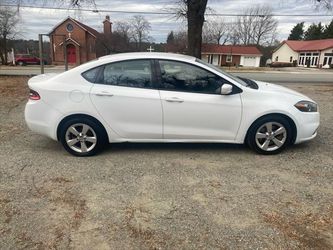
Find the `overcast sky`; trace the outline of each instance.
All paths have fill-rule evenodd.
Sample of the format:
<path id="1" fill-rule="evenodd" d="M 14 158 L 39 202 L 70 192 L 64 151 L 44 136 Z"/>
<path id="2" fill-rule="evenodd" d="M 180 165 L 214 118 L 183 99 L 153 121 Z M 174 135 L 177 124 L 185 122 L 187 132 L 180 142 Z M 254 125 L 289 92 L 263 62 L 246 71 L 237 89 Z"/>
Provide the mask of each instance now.
<path id="1" fill-rule="evenodd" d="M 282 0 L 278 1 L 266 0 L 208 0 L 208 6 L 217 13 L 230 14 L 239 14 L 246 8 L 259 4 L 267 5 L 271 7 L 274 14 L 295 14 L 299 15 L 310 14 L 317 14 L 320 16 L 310 17 L 303 16 L 297 17 L 275 17 L 279 21 L 277 36 L 279 40 L 283 40 L 287 38 L 291 29 L 296 23 L 304 21 L 307 26 L 314 22 L 316 23 L 321 22 L 325 24 L 329 23 L 333 17 L 333 12 L 322 9 L 318 9 L 313 3 L 316 1 L 308 0 Z M 39 33 L 49 33 L 55 25 L 59 23 L 68 16 L 75 18 L 84 23 L 94 28 L 98 31 L 102 31 L 102 22 L 107 14 L 110 15 L 112 22 L 125 21 L 131 18 L 135 14 L 125 14 L 101 12 L 100 13 L 71 11 L 69 10 L 52 10 L 33 8 L 20 8 L 20 23 L 21 37 L 25 39 L 37 39 Z M 96 0 L 97 10 L 112 10 L 135 11 L 151 11 L 160 12 L 172 8 L 172 0 Z M 184 29 L 184 24 L 180 20 L 176 20 L 169 15 L 156 15 L 146 14 L 144 15 L 151 24 L 152 29 L 150 34 L 154 39 L 155 42 L 165 42 L 168 33 L 172 30 Z M 21 0 L 22 5 L 46 6 L 55 1 L 37 0 Z M 223 17 L 226 22 L 232 22 L 235 17 Z M 15 0 L 0 0 L 0 4 L 12 2 Z M 328 14 L 332 16 L 322 16 Z M 65 5 L 61 7 L 69 7 Z"/>

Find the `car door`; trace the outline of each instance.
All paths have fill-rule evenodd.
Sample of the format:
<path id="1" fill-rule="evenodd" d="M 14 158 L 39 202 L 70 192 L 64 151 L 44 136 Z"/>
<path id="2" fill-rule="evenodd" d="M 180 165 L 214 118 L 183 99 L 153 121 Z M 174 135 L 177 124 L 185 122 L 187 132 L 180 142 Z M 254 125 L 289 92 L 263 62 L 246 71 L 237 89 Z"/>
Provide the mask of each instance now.
<path id="1" fill-rule="evenodd" d="M 99 77 L 93 86 L 90 94 L 92 102 L 98 112 L 114 131 L 124 138 L 131 139 L 162 139 L 162 111 L 159 93 L 154 87 L 152 72 L 152 64 L 150 60 L 126 60 L 105 65 L 100 71 Z"/>
<path id="2" fill-rule="evenodd" d="M 241 90 L 234 85 L 234 93 L 229 95 L 221 95 L 221 86 L 229 82 L 207 70 L 192 64 L 177 61 L 165 60 L 159 60 L 160 78 L 160 86 L 159 86 L 163 111 L 163 134 L 165 139 L 215 140 L 234 141 L 241 121 L 242 110 L 240 94 Z"/>

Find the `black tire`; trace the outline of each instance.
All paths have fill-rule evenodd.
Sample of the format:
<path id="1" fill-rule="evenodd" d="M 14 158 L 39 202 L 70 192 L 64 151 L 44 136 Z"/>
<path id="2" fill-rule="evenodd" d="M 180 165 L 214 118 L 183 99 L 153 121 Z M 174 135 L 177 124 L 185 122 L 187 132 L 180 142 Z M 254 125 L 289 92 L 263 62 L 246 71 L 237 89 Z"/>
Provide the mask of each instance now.
<path id="1" fill-rule="evenodd" d="M 16 63 L 20 66 L 25 66 L 25 63 L 23 61 L 19 61 Z"/>
<path id="2" fill-rule="evenodd" d="M 59 135 L 59 139 L 66 150 L 71 154 L 77 156 L 83 157 L 88 156 L 92 156 L 96 154 L 101 151 L 108 142 L 108 138 L 106 133 L 104 129 L 100 124 L 96 122 L 91 119 L 84 117 L 77 117 L 69 120 L 62 124 Z M 80 133 L 77 135 L 71 132 L 73 127 L 75 127 L 75 131 Z M 88 129 L 85 135 L 83 129 L 84 127 Z M 96 142 L 92 142 L 92 138 L 96 138 Z M 69 142 L 73 142 L 73 145 L 69 145 L 68 141 Z M 81 145 L 85 144 L 85 148 Z M 75 140 L 78 140 L 75 144 Z"/>
<path id="3" fill-rule="evenodd" d="M 247 135 L 246 142 L 251 149 L 255 150 L 258 154 L 270 155 L 279 153 L 284 150 L 287 146 L 291 144 L 292 138 L 292 129 L 290 124 L 288 120 L 282 116 L 276 115 L 269 115 L 271 116 L 266 116 L 257 120 L 250 128 Z M 268 127 L 272 128 L 270 133 Z M 264 136 L 264 138 L 260 138 Z M 282 126 L 284 129 L 283 131 Z M 282 145 L 279 144 L 282 143 Z"/>

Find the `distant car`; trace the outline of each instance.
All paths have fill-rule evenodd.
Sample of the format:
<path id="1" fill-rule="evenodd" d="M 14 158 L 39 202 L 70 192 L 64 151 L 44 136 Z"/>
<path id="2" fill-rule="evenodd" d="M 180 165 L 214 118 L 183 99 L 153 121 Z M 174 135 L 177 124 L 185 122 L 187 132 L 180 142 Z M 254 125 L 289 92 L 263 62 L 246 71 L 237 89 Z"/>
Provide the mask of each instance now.
<path id="1" fill-rule="evenodd" d="M 18 65 L 22 66 L 30 64 L 37 64 L 39 65 L 41 60 L 40 59 L 40 58 L 27 54 L 17 54 L 15 57 L 15 64 Z M 47 63 L 44 59 L 44 65 L 48 64 Z"/>
<path id="2" fill-rule="evenodd" d="M 276 154 L 290 144 L 299 143 L 313 139 L 316 135 L 319 124 L 319 114 L 317 104 L 309 98 L 299 93 L 278 85 L 238 78 L 223 71 L 219 68 L 193 57 L 166 53 L 126 53 L 103 57 L 80 66 L 61 74 L 46 74 L 33 77 L 29 81 L 30 97 L 25 109 L 25 119 L 30 129 L 61 142 L 67 151 L 76 156 L 90 156 L 102 149 L 107 143 L 130 142 L 210 142 L 247 144 L 256 151 L 263 154 Z"/>

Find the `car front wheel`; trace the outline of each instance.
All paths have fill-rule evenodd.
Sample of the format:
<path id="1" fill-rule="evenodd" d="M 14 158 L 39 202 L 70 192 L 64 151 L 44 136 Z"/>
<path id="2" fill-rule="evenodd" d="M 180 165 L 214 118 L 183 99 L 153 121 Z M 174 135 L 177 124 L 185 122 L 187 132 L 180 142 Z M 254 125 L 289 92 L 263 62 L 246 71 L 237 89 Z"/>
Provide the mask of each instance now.
<path id="1" fill-rule="evenodd" d="M 292 130 L 288 120 L 283 117 L 275 116 L 269 116 L 259 120 L 253 124 L 249 131 L 247 141 L 248 145 L 257 152 L 263 154 L 276 154 L 282 151 L 285 147 L 291 143 Z"/>
<path id="2" fill-rule="evenodd" d="M 76 156 L 90 156 L 94 155 L 100 151 L 106 143 L 106 137 L 105 133 L 99 124 L 95 122 L 85 118 L 76 118 L 68 121 L 64 123 L 61 129 L 60 134 L 60 139 L 62 144 L 67 151 L 72 154 Z"/>

